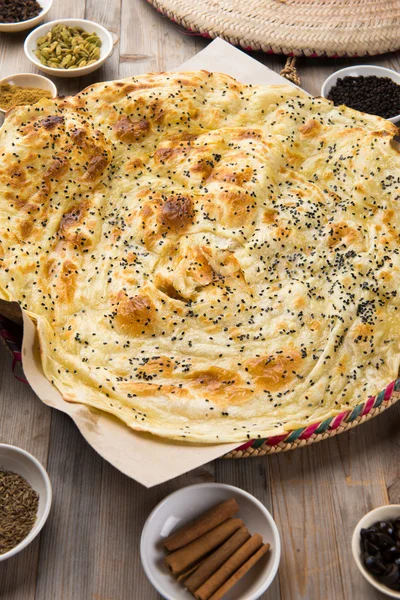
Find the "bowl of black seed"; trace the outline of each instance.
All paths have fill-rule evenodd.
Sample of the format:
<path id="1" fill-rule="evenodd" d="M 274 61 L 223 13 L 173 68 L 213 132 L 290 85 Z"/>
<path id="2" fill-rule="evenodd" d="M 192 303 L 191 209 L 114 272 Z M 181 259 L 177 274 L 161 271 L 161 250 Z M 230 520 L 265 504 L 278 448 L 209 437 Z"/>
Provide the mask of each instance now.
<path id="1" fill-rule="evenodd" d="M 400 74 L 393 70 L 377 66 L 361 65 L 339 70 L 332 74 L 324 83 L 321 90 L 321 95 L 330 100 L 337 106 L 345 105 L 358 111 L 382 117 L 394 123 L 400 122 Z"/>
<path id="2" fill-rule="evenodd" d="M 382 593 L 392 598 L 400 599 L 400 505 L 387 505 L 375 509 L 365 515 L 359 522 L 354 531 L 352 541 L 352 550 L 355 561 L 360 571 L 367 581 Z"/>
<path id="3" fill-rule="evenodd" d="M 46 471 L 39 461 L 32 455 L 24 450 L 12 445 L 0 444 L 0 562 L 13 556 L 28 546 L 39 533 L 46 522 L 50 510 L 52 498 L 52 490 L 50 480 Z"/>

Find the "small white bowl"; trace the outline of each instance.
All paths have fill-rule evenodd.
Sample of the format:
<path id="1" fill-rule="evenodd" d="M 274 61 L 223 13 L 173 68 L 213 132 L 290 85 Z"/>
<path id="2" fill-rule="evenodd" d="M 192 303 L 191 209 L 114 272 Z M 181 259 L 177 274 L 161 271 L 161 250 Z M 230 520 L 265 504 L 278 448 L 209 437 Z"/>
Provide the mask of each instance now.
<path id="1" fill-rule="evenodd" d="M 370 65 L 354 65 L 354 66 L 342 69 L 335 72 L 324 81 L 321 90 L 321 96 L 327 98 L 329 94 L 330 89 L 336 84 L 338 79 L 348 76 L 352 77 L 363 76 L 367 76 L 388 77 L 394 81 L 395 83 L 400 85 L 400 74 L 393 70 L 382 67 Z M 393 123 L 397 123 L 400 119 L 400 114 L 387 119 Z"/>
<path id="2" fill-rule="evenodd" d="M 17 473 L 23 477 L 39 495 L 39 504 L 36 522 L 28 535 L 16 546 L 7 552 L 0 555 L 0 562 L 12 557 L 28 546 L 39 533 L 46 522 L 50 510 L 52 499 L 52 489 L 50 480 L 46 471 L 39 461 L 34 456 L 22 449 L 15 446 L 4 444 L 0 444 L 0 468 Z"/>
<path id="3" fill-rule="evenodd" d="M 53 0 L 37 0 L 39 4 L 44 8 L 37 16 L 27 20 L 15 23 L 0 23 L 0 32 L 18 32 L 23 31 L 36 26 L 43 21 L 44 18 L 49 11 L 53 3 Z"/>
<path id="4" fill-rule="evenodd" d="M 354 559 L 360 571 L 367 581 L 378 590 L 384 594 L 392 598 L 400 599 L 400 592 L 393 590 L 379 582 L 373 575 L 369 573 L 363 564 L 362 559 L 361 542 L 360 533 L 362 528 L 368 528 L 377 522 L 390 520 L 400 516 L 400 505 L 387 505 L 376 508 L 365 515 L 359 522 L 355 528 L 352 539 L 352 551 Z"/>
<path id="5" fill-rule="evenodd" d="M 15 85 L 20 87 L 35 88 L 39 88 L 48 91 L 52 94 L 52 98 L 55 98 L 57 95 L 57 89 L 55 85 L 52 81 L 45 77 L 37 74 L 27 73 L 19 73 L 21 74 L 12 75 L 4 78 L 0 80 L 0 85 L 6 83 L 11 85 Z M 0 113 L 6 114 L 7 111 L 0 107 Z"/>
<path id="6" fill-rule="evenodd" d="M 109 31 L 102 26 L 94 22 L 83 19 L 62 19 L 54 21 L 48 22 L 32 31 L 27 37 L 24 44 L 24 50 L 27 57 L 36 67 L 46 73 L 54 76 L 66 78 L 78 77 L 86 75 L 98 69 L 109 57 L 113 51 L 114 43 L 112 35 Z M 53 27 L 59 23 L 72 27 L 80 27 L 90 33 L 96 33 L 103 43 L 100 49 L 100 59 L 93 64 L 75 69 L 70 69 L 54 68 L 43 65 L 36 56 L 35 52 L 37 49 L 37 39 L 47 34 Z"/>
<path id="7" fill-rule="evenodd" d="M 271 515 L 261 502 L 248 493 L 234 486 L 216 483 L 206 483 L 189 486 L 174 492 L 157 505 L 148 518 L 143 528 L 140 545 L 141 560 L 146 574 L 151 583 L 166 600 L 189 600 L 194 598 L 181 584 L 172 577 L 164 563 L 165 552 L 160 541 L 170 535 L 172 531 L 200 515 L 211 507 L 232 497 L 238 502 L 240 510 L 237 516 L 242 518 L 251 533 L 260 533 L 264 541 L 270 543 L 271 549 L 226 595 L 226 600 L 256 600 L 271 584 L 278 570 L 281 550 L 280 539 L 277 527 Z"/>

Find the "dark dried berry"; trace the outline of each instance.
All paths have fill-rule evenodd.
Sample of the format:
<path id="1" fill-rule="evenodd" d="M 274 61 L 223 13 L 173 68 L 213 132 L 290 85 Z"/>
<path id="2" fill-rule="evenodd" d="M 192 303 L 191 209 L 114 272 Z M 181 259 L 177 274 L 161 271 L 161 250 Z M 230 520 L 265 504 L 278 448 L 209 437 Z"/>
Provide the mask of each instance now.
<path id="1" fill-rule="evenodd" d="M 362 538 L 366 537 L 364 538 L 370 539 L 371 534 L 376 533 L 379 531 L 378 527 L 374 526 L 372 526 L 370 527 L 361 529 L 360 533 L 361 537 Z"/>
<path id="2" fill-rule="evenodd" d="M 381 575 L 385 573 L 386 573 L 386 568 L 384 564 L 380 560 L 373 556 L 367 556 L 364 560 L 365 567 L 366 567 L 368 571 L 375 575 Z"/>
<path id="3" fill-rule="evenodd" d="M 376 555 L 380 552 L 379 547 L 371 543 L 368 539 L 364 539 L 363 542 L 363 547 L 364 551 L 371 555 Z"/>
<path id="4" fill-rule="evenodd" d="M 385 549 L 392 546 L 393 544 L 393 540 L 391 537 L 384 533 L 376 533 L 376 540 L 375 544 L 381 549 Z"/>
<path id="5" fill-rule="evenodd" d="M 381 532 L 391 536 L 394 534 L 394 529 L 391 522 L 380 522 L 379 524 L 379 528 Z"/>
<path id="6" fill-rule="evenodd" d="M 43 9 L 36 0 L 0 0 L 0 23 L 12 23 L 21 22 L 33 18 L 41 13 Z"/>
<path id="7" fill-rule="evenodd" d="M 383 584 L 396 591 L 400 591 L 400 517 L 392 521 L 383 521 L 376 523 L 368 528 L 362 529 L 360 533 L 361 541 L 362 556 L 363 562 L 367 570 L 379 580 Z M 393 543 L 398 539 L 397 543 Z"/>
<path id="8" fill-rule="evenodd" d="M 400 577 L 399 567 L 393 563 L 384 574 L 379 577 L 380 581 L 384 584 L 390 587 L 394 585 L 399 583 Z"/>
<path id="9" fill-rule="evenodd" d="M 365 531 L 364 535 L 364 539 L 368 540 L 371 543 L 375 545 L 377 545 L 378 540 L 376 531 L 372 530 L 372 528 L 368 528 L 367 530 L 363 530 Z"/>
<path id="10" fill-rule="evenodd" d="M 381 552 L 386 561 L 394 562 L 396 558 L 400 558 L 400 548 L 396 546 L 393 546 Z"/>

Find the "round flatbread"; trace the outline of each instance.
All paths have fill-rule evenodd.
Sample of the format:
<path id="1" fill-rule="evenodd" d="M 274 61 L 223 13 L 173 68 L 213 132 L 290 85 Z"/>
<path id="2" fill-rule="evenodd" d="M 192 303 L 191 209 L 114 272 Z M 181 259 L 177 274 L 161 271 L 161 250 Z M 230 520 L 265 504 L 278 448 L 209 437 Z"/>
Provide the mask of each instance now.
<path id="1" fill-rule="evenodd" d="M 360 403 L 395 379 L 399 369 L 399 309 L 400 157 L 392 138 L 398 131 L 390 122 L 309 96 L 295 87 L 243 85 L 224 74 L 200 72 L 154 74 L 94 85 L 72 98 L 42 101 L 34 106 L 17 108 L 10 112 L 0 134 L 0 298 L 18 301 L 37 323 L 44 373 L 67 401 L 83 403 L 113 414 L 133 428 L 176 439 L 210 443 L 262 438 L 328 418 Z"/>

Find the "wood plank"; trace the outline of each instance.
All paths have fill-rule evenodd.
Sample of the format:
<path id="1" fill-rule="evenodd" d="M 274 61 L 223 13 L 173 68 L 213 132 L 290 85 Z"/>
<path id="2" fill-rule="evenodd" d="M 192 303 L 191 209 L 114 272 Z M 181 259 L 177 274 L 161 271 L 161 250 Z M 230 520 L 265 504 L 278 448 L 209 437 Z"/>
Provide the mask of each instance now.
<path id="1" fill-rule="evenodd" d="M 281 571 L 282 597 L 290 599 L 326 598 L 326 590 L 330 590 L 328 598 L 362 598 L 367 600 L 378 597 L 372 587 L 364 584 L 351 555 L 351 538 L 353 529 L 360 518 L 372 508 L 388 503 L 388 496 L 386 479 L 389 460 L 394 463 L 393 458 L 381 451 L 382 445 L 390 445 L 395 440 L 399 444 L 399 410 L 395 407 L 385 415 L 343 435 L 304 449 L 272 457 L 273 485 L 272 494 L 277 524 L 281 524 L 283 547 Z"/>
<path id="2" fill-rule="evenodd" d="M 100 3 L 99 0 L 86 0 L 85 18 L 98 23 L 106 28 L 112 33 L 116 43 L 112 55 L 100 69 L 82 79 L 80 83 L 82 88 L 99 81 L 107 81 L 119 78 L 119 40 L 121 32 L 121 0 L 102 0 Z"/>
<path id="3" fill-rule="evenodd" d="M 51 410 L 40 402 L 28 385 L 16 379 L 11 370 L 12 364 L 11 354 L 0 341 L 0 439 L 2 443 L 14 444 L 30 452 L 46 465 L 47 459 L 48 443 L 50 432 Z M 9 600 L 32 600 L 35 596 L 35 585 L 38 560 L 40 538 L 37 538 L 26 550 L 8 561 L 0 562 L 0 597 Z M 23 377 L 22 371 L 18 368 L 17 375 Z"/>
<path id="4" fill-rule="evenodd" d="M 138 599 L 155 600 L 161 598 L 148 581 L 141 565 L 139 549 L 141 531 L 148 516 L 155 506 L 167 495 L 179 488 L 205 481 L 214 481 L 213 464 L 200 468 L 164 484 L 148 489 L 129 479 L 105 462 L 103 466 L 101 496 L 102 500 L 101 513 L 101 522 L 96 543 L 98 551 L 96 561 L 99 566 L 93 588 L 93 600 L 107 600 L 111 599 L 126 600 Z"/>
<path id="5" fill-rule="evenodd" d="M 85 18 L 85 2 L 77 0 L 61 0 L 54 3 L 51 10 L 48 15 L 46 20 L 49 21 L 66 18 Z M 59 95 L 71 95 L 76 93 L 80 89 L 78 81 L 79 83 L 84 78 L 70 78 L 52 77 L 49 78 L 52 79 L 57 87 Z M 42 73 L 29 62 L 29 67 L 25 72 L 33 72 Z M 43 72 L 42 74 L 46 76 Z"/>
<path id="6" fill-rule="evenodd" d="M 181 28 L 156 11 L 149 3 L 142 1 L 130 2 L 130 0 L 122 0 L 122 9 L 121 20 L 126 26 L 121 28 L 120 57 L 120 72 L 122 77 L 127 77 L 143 73 L 167 70 L 174 68 L 190 58 L 208 44 L 209 40 L 196 36 L 191 36 L 184 33 Z"/>
<path id="7" fill-rule="evenodd" d="M 49 451 L 48 472 L 53 485 L 53 506 L 46 526 L 43 530 L 37 581 L 36 600 L 50 599 L 59 600 L 76 600 L 91 598 L 94 581 L 98 567 L 97 558 L 98 531 L 101 525 L 101 477 L 104 461 L 86 442 L 70 418 L 54 410 L 53 415 Z"/>
<path id="8" fill-rule="evenodd" d="M 48 471 L 53 484 L 54 494 L 53 507 L 47 524 L 42 534 L 42 542 L 37 580 L 36 599 L 49 598 L 68 600 L 79 598 L 90 598 L 97 567 L 96 554 L 97 529 L 100 521 L 101 487 L 101 472 L 104 462 L 91 448 L 82 437 L 73 422 L 66 416 L 54 411 L 52 423 L 49 452 L 50 456 Z M 70 0 L 66 3 L 57 3 L 55 18 L 70 17 L 88 18 L 98 21 L 108 28 L 118 28 L 119 20 L 118 12 L 101 13 L 102 8 L 111 8 L 111 3 L 102 2 L 97 8 L 93 2 L 84 3 L 77 0 Z M 118 51 L 100 70 L 84 78 L 64 79 L 58 78 L 56 82 L 62 94 L 73 94 L 102 77 L 106 79 L 118 76 Z"/>
<path id="9" fill-rule="evenodd" d="M 235 486 L 247 491 L 254 496 L 274 515 L 271 481 L 272 476 L 269 457 L 257 457 L 259 458 L 232 460 L 222 459 L 215 462 L 215 477 L 217 482 Z M 267 591 L 260 596 L 260 600 L 277 600 L 281 597 L 281 588 L 278 575 Z"/>
<path id="10" fill-rule="evenodd" d="M 265 459 L 260 458 L 250 462 L 256 466 L 253 470 L 240 465 L 240 461 L 218 461 L 213 464 L 209 464 L 164 484 L 147 490 L 135 482 L 130 480 L 106 463 L 103 466 L 101 499 L 102 497 L 101 524 L 96 545 L 100 551 L 96 561 L 101 567 L 98 572 L 93 594 L 94 600 L 107 600 L 112 597 L 121 600 L 130 600 L 134 589 L 138 599 L 154 600 L 160 598 L 147 580 L 142 571 L 139 552 L 140 535 L 145 521 L 151 511 L 163 498 L 177 489 L 196 483 L 214 481 L 235 485 L 252 493 L 267 507 L 271 508 L 270 492 L 265 479 Z M 270 590 L 261 596 L 261 600 L 277 600 L 280 596 L 278 579 L 276 579 Z"/>

